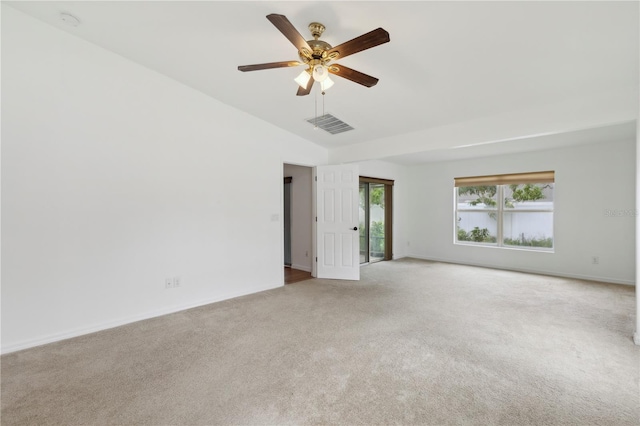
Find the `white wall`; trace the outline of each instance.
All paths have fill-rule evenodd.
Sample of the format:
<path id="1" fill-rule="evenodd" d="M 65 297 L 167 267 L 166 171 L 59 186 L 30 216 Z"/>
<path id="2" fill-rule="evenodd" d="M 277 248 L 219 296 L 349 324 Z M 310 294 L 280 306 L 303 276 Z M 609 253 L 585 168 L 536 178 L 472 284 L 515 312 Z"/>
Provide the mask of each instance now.
<path id="1" fill-rule="evenodd" d="M 3 353 L 189 307 L 282 285 L 282 165 L 284 161 L 305 164 L 327 164 L 327 151 L 116 55 L 46 25 L 2 5 L 2 349 Z M 164 289 L 165 277 L 181 276 L 182 288 Z"/>
<path id="2" fill-rule="evenodd" d="M 284 177 L 292 177 L 291 190 L 291 259 L 293 268 L 311 272 L 312 268 L 312 175 L 313 168 L 286 164 L 284 166 Z"/>
<path id="3" fill-rule="evenodd" d="M 635 140 L 618 142 L 605 142 L 560 149 L 414 166 L 409 169 L 411 198 L 409 204 L 410 256 L 429 259 L 535 272 L 629 284 L 635 283 Z M 453 244 L 453 178 L 458 177 L 546 170 L 555 170 L 555 253 L 551 253 Z M 591 263 L 592 256 L 599 256 L 600 263 L 596 266 Z M 606 215 L 607 211 L 619 212 L 614 216 Z"/>
<path id="4" fill-rule="evenodd" d="M 409 187 L 406 170 L 406 166 L 378 160 L 374 160 L 356 163 L 359 167 L 359 175 L 364 176 L 385 179 L 394 180 L 393 197 L 393 258 L 398 259 L 407 256 L 407 236 L 409 232 L 407 227 L 409 191 Z"/>

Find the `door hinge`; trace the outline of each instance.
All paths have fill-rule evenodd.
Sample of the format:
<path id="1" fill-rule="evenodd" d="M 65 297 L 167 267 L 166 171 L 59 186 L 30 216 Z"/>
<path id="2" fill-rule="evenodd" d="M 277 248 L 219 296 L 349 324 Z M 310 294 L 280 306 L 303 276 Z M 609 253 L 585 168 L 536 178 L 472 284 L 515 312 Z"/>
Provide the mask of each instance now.
<path id="1" fill-rule="evenodd" d="M 316 263 L 318 260 L 318 258 L 316 256 L 315 259 Z"/>
<path id="2" fill-rule="evenodd" d="M 315 220 L 317 223 L 317 217 L 316 215 Z"/>
<path id="3" fill-rule="evenodd" d="M 314 178 L 317 183 L 317 176 L 314 177 Z"/>

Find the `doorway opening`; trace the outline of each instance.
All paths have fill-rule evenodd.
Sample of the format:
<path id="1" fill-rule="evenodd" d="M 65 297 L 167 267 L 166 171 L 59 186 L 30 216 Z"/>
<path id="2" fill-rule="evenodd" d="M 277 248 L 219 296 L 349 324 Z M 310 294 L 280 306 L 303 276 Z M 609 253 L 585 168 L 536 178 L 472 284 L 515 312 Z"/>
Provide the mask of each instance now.
<path id="1" fill-rule="evenodd" d="M 284 227 L 283 238 L 284 283 L 289 284 L 311 278 L 312 262 L 311 264 L 312 254 L 312 168 L 308 167 L 289 164 L 283 164 L 283 229 Z"/>
<path id="2" fill-rule="evenodd" d="M 284 176 L 284 183 L 283 195 L 284 205 L 284 212 L 283 216 L 284 222 L 284 267 L 291 267 L 292 263 L 291 262 L 291 192 L 292 176 Z"/>
<path id="3" fill-rule="evenodd" d="M 391 260 L 393 256 L 392 249 L 392 188 L 395 181 L 361 176 L 359 180 L 359 217 L 360 247 L 360 263 L 371 263 L 386 260 Z"/>

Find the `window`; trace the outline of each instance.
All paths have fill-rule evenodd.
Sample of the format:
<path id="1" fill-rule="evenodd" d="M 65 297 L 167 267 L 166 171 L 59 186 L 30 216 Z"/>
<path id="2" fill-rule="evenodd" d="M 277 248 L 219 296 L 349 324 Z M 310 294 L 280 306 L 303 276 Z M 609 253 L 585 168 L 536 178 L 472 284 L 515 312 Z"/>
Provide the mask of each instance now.
<path id="1" fill-rule="evenodd" d="M 554 171 L 529 173 L 459 178 L 455 178 L 455 242 L 458 243 L 553 251 Z"/>

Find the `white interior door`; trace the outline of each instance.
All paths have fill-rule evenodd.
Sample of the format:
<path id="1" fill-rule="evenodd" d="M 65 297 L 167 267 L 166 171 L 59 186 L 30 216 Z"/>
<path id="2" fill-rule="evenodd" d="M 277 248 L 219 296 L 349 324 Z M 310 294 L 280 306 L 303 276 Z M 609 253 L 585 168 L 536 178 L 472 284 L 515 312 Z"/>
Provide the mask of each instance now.
<path id="1" fill-rule="evenodd" d="M 318 278 L 356 280 L 360 279 L 358 215 L 358 196 L 359 174 L 357 165 L 339 165 L 335 166 L 319 166 L 314 169 L 314 189 L 317 220 L 316 225 L 316 253 L 317 259 L 315 271 Z"/>

